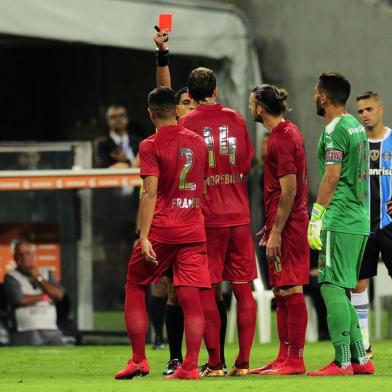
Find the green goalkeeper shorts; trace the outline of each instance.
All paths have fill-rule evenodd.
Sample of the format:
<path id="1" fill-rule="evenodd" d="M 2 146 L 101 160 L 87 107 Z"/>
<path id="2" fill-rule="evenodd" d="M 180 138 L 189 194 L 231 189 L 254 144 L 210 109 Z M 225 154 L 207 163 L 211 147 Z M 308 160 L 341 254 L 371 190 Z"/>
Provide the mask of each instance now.
<path id="1" fill-rule="evenodd" d="M 357 284 L 361 264 L 368 236 L 366 235 L 352 234 L 330 231 L 322 231 L 321 236 L 323 247 L 319 254 L 318 279 L 319 283 L 330 283 L 345 288 L 354 288 Z"/>

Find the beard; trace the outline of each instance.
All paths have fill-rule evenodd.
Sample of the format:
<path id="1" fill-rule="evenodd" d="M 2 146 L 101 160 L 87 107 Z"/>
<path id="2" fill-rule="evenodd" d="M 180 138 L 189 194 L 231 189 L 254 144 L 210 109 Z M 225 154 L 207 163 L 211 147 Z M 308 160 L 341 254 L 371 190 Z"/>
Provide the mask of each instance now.
<path id="1" fill-rule="evenodd" d="M 254 120 L 257 124 L 258 123 L 264 124 L 264 120 L 263 120 L 262 116 L 258 115 L 259 114 L 255 114 L 254 116 Z"/>
<path id="2" fill-rule="evenodd" d="M 318 99 L 316 102 L 316 110 L 318 115 L 322 117 L 326 116 L 325 115 L 325 108 L 321 106 L 320 102 L 319 101 Z"/>

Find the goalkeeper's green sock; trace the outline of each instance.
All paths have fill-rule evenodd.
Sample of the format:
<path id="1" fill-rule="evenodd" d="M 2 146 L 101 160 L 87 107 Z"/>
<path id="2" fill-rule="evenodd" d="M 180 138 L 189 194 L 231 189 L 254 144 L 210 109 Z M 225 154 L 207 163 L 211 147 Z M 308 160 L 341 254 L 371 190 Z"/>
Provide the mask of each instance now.
<path id="1" fill-rule="evenodd" d="M 350 339 L 351 347 L 350 345 L 351 351 L 351 355 L 352 361 L 358 363 L 362 364 L 366 364 L 369 360 L 368 356 L 367 356 L 362 334 L 359 322 L 358 315 L 355 309 L 352 305 L 349 299 L 347 298 L 348 303 L 351 315 Z"/>
<path id="2" fill-rule="evenodd" d="M 351 316 L 347 301 L 347 297 L 344 289 L 340 287 L 327 283 L 326 283 L 321 286 L 321 292 L 327 308 L 327 318 L 329 331 L 332 343 L 335 349 L 335 357 L 334 362 L 342 368 L 346 368 L 350 366 L 350 334 Z"/>

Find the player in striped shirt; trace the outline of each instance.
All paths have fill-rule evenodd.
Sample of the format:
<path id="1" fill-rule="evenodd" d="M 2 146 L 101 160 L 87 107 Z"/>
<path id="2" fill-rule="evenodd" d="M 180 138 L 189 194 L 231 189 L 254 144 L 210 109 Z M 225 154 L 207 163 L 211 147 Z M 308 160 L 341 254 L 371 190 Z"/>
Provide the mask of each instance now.
<path id="1" fill-rule="evenodd" d="M 369 306 L 368 284 L 370 278 L 377 275 L 377 267 L 380 253 L 391 277 L 392 275 L 392 177 L 392 133 L 391 128 L 385 126 L 383 121 L 384 107 L 377 93 L 372 91 L 368 91 L 356 97 L 358 114 L 361 121 L 365 127 L 369 140 L 370 153 L 369 164 L 370 190 L 370 234 L 362 261 L 358 283 L 351 296 L 351 301 L 357 311 L 367 353 L 369 357 L 373 356 L 369 340 L 368 318 Z"/>

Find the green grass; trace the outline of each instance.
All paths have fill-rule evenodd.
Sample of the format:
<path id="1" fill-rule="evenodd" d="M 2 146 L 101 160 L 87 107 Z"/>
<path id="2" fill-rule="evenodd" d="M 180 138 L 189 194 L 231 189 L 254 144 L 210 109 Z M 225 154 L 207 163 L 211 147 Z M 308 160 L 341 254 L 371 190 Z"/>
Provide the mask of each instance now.
<path id="1" fill-rule="evenodd" d="M 124 321 L 123 311 L 95 311 L 94 314 L 94 329 L 97 331 L 126 331 Z"/>
<path id="2" fill-rule="evenodd" d="M 127 381 L 114 381 L 113 374 L 124 366 L 129 356 L 129 348 L 124 346 L 45 348 L 0 348 L 0 391 L 9 392 L 17 391 L 36 392 L 62 391 L 67 392 L 81 391 L 85 392 L 160 391 L 213 391 L 220 390 L 231 391 L 256 389 L 267 391 L 327 391 L 332 392 L 347 391 L 386 391 L 391 389 L 392 381 L 392 341 L 374 341 L 373 345 L 376 355 L 375 362 L 378 373 L 374 376 L 363 376 L 324 378 L 312 378 L 305 376 L 288 376 L 270 377 L 251 376 L 244 378 L 207 379 L 199 381 L 163 381 L 161 373 L 168 356 L 168 349 L 157 351 L 148 350 L 147 354 L 153 371 L 146 377 Z M 333 353 L 332 346 L 327 342 L 306 345 L 305 357 L 308 369 L 319 368 L 331 360 Z M 273 358 L 276 351 L 276 342 L 265 345 L 255 344 L 252 351 L 252 366 L 260 365 Z M 235 345 L 227 345 L 227 364 L 233 363 L 236 351 Z M 200 360 L 201 364 L 207 358 L 203 349 Z"/>

